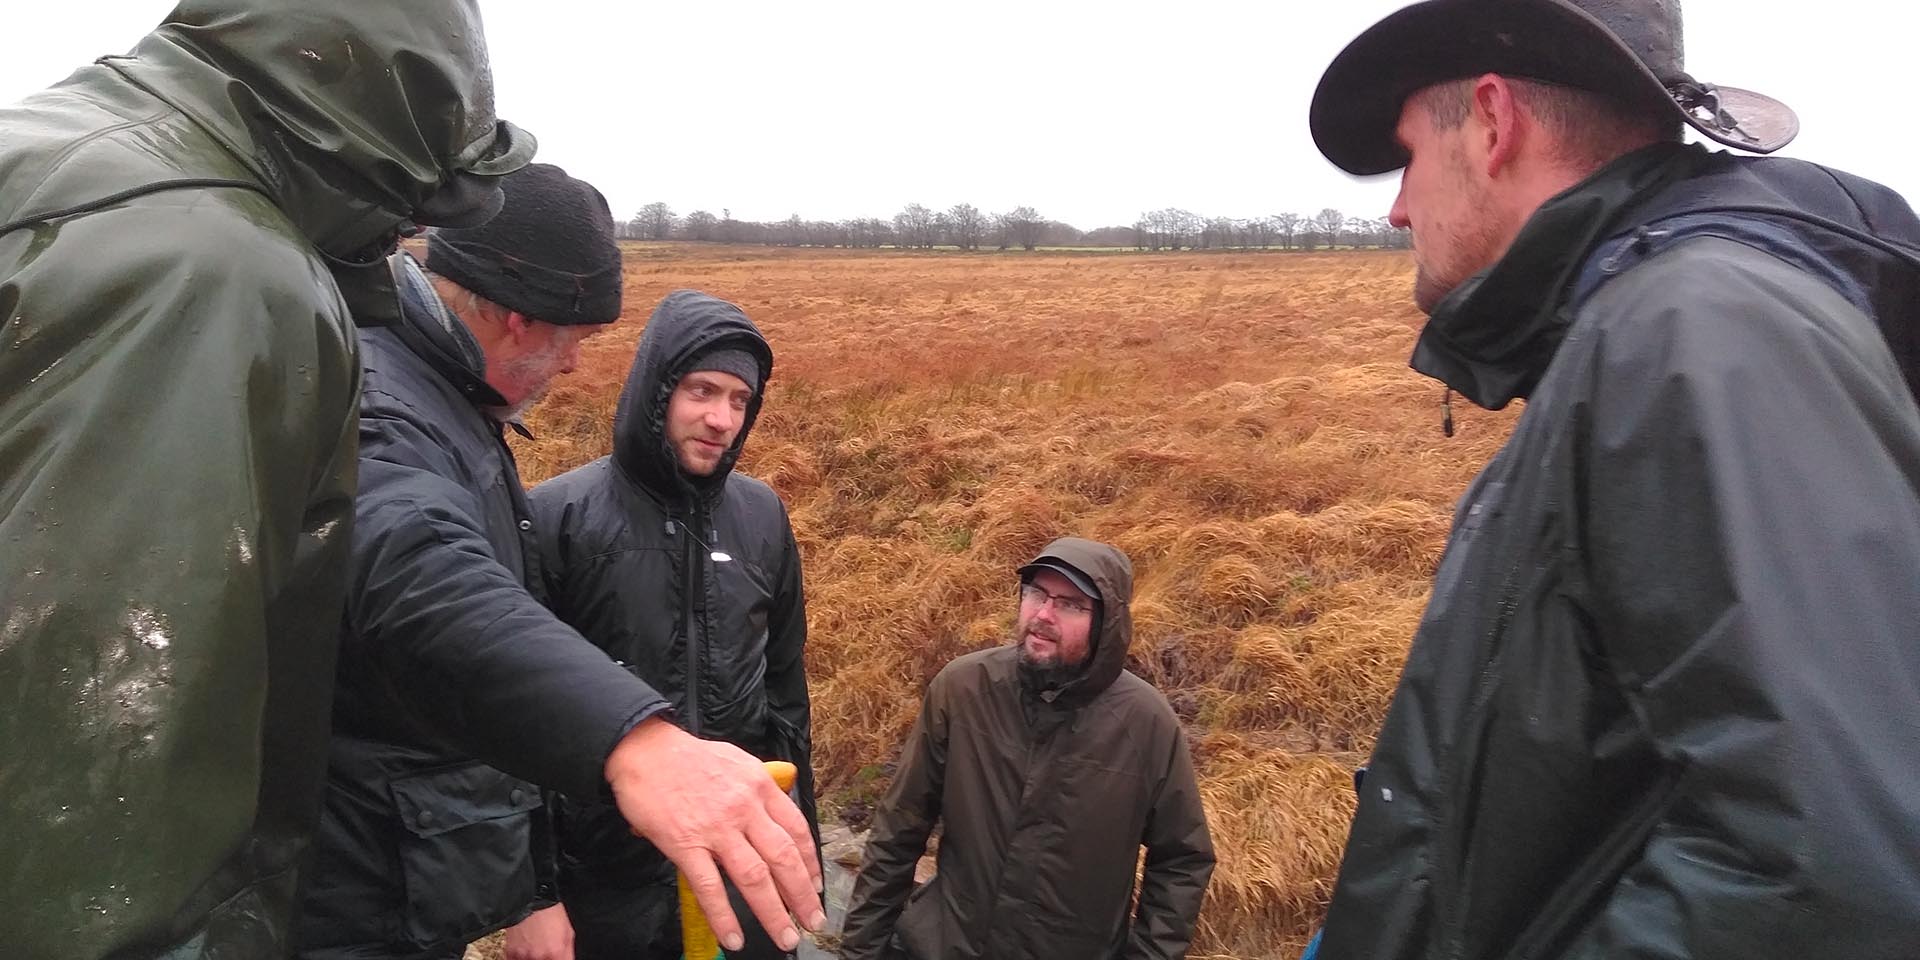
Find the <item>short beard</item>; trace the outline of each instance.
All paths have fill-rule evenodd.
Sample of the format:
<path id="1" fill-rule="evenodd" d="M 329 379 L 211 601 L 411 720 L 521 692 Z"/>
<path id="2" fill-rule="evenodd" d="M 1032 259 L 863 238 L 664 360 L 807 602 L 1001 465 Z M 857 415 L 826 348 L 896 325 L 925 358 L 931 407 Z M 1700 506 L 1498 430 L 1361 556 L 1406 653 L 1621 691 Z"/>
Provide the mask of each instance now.
<path id="1" fill-rule="evenodd" d="M 1033 625 L 1023 620 L 1016 628 L 1016 643 L 1018 647 L 1018 665 L 1023 683 L 1031 689 L 1040 690 L 1056 689 L 1078 675 L 1085 661 L 1069 664 L 1060 657 L 1057 634 L 1047 635 L 1056 642 L 1054 655 L 1045 659 L 1035 658 L 1026 642 L 1026 638 Z"/>
<path id="2" fill-rule="evenodd" d="M 1419 245 L 1416 240 L 1416 274 L 1413 297 L 1418 308 L 1429 316 L 1449 296 L 1481 272 L 1492 267 L 1504 254 L 1501 226 L 1492 221 L 1490 212 L 1476 214 L 1468 213 L 1461 222 L 1430 226 L 1429 230 L 1445 230 L 1448 234 L 1444 248 L 1451 252 L 1451 262 L 1444 264 L 1423 263 L 1418 256 Z M 1458 191 L 1467 198 L 1465 206 L 1477 211 L 1491 211 L 1494 207 L 1490 191 L 1478 186 L 1467 174 L 1464 157 L 1457 155 L 1450 159 Z M 1452 276 L 1443 276 L 1435 266 L 1448 268 Z"/>
<path id="3" fill-rule="evenodd" d="M 1036 691 L 1056 690 L 1077 676 L 1080 671 L 1077 666 L 1064 666 L 1056 660 L 1043 663 L 1031 660 L 1023 648 L 1018 660 L 1018 670 L 1023 686 Z"/>

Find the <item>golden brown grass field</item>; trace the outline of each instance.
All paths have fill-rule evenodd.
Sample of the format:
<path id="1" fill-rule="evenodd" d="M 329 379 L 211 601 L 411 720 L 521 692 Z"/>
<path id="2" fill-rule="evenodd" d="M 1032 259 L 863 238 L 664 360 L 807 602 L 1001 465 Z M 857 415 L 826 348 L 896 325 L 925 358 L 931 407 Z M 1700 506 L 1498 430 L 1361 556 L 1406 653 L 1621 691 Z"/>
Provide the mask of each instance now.
<path id="1" fill-rule="evenodd" d="M 931 676 L 958 653 L 1003 642 L 1015 610 L 1012 569 L 1055 535 L 1077 534 L 1118 544 L 1137 565 L 1133 670 L 1163 690 L 1187 723 L 1220 857 L 1193 957 L 1294 957 L 1322 915 L 1352 807 L 1350 770 L 1365 760 L 1424 601 L 1455 498 L 1504 437 L 1512 418 L 1456 404 L 1457 437 L 1441 436 L 1441 388 L 1405 367 L 1421 318 L 1410 302 L 1411 262 L 1406 253 L 913 254 L 633 244 L 625 252 L 626 320 L 588 342 L 580 371 L 562 381 L 530 420 L 538 441 L 518 447 L 529 484 L 609 452 L 611 411 L 647 313 L 670 289 L 695 287 L 736 302 L 764 329 L 776 352 L 775 376 L 741 468 L 771 483 L 789 504 L 806 565 L 817 770 L 827 798 L 843 802 L 877 794 Z"/>

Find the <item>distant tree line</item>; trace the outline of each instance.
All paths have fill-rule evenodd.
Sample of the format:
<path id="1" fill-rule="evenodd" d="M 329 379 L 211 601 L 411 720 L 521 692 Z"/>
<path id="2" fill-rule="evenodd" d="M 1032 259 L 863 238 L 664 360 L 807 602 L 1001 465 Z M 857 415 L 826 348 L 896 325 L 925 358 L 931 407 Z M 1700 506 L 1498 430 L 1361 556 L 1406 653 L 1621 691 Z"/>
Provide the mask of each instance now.
<path id="1" fill-rule="evenodd" d="M 1170 208 L 1142 214 L 1132 229 L 1134 247 L 1145 250 L 1216 249 L 1220 248 L 1310 250 L 1339 247 L 1365 247 L 1387 249 L 1408 249 L 1411 245 L 1411 231 L 1395 227 L 1385 218 L 1372 219 L 1347 216 L 1337 209 L 1327 208 L 1312 216 L 1289 213 L 1241 219 L 1222 217 L 1207 218 L 1182 209 Z"/>
<path id="2" fill-rule="evenodd" d="M 1330 207 L 1312 216 L 1288 213 L 1248 218 L 1205 217 L 1176 207 L 1144 213 L 1131 226 L 1107 226 L 1085 231 L 1041 215 L 1033 206 L 1023 206 L 992 215 L 964 202 L 941 212 L 913 202 L 889 219 L 863 218 L 835 221 L 807 220 L 796 214 L 780 222 L 737 221 L 727 209 L 718 214 L 699 209 L 680 217 L 665 202 L 647 204 L 618 230 L 621 238 L 791 246 L 924 249 L 947 247 L 965 250 L 1076 246 L 1129 247 L 1141 250 L 1273 249 L 1310 250 L 1340 247 L 1409 248 L 1411 234 L 1381 219 L 1349 217 Z"/>

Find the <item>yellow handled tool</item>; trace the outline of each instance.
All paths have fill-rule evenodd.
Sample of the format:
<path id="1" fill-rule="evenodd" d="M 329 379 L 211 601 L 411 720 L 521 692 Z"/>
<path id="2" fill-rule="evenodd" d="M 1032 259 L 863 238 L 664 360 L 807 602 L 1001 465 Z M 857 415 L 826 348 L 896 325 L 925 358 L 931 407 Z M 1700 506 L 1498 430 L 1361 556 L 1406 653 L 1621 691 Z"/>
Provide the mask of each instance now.
<path id="1" fill-rule="evenodd" d="M 682 960 L 724 960 L 724 954 L 684 875 L 678 874 L 678 891 L 683 948 Z M 763 765 L 782 792 L 791 790 L 797 777 L 797 769 L 794 764 L 783 761 L 766 761 Z"/>

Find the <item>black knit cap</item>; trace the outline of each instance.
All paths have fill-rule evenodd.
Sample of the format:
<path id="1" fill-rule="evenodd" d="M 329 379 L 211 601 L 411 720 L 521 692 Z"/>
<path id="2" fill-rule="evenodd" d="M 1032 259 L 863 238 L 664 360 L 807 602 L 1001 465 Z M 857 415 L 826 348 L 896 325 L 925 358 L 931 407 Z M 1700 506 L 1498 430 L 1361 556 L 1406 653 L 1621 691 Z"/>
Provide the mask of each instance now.
<path id="1" fill-rule="evenodd" d="M 536 321 L 559 325 L 607 324 L 619 318 L 621 303 L 621 262 L 609 206 L 596 187 L 568 175 L 557 165 L 533 163 L 501 179 L 506 201 L 500 213 L 482 226 L 463 229 L 435 229 L 428 235 L 427 269 L 482 297 Z"/>
<path id="2" fill-rule="evenodd" d="M 687 373 L 702 371 L 713 371 L 733 375 L 747 384 L 756 394 L 761 387 L 760 378 L 761 374 L 759 360 L 746 349 L 721 345 L 701 352 L 687 368 Z"/>

